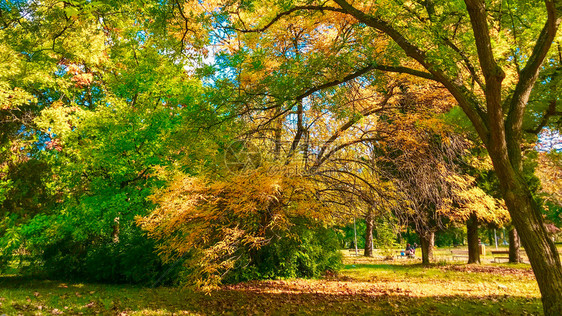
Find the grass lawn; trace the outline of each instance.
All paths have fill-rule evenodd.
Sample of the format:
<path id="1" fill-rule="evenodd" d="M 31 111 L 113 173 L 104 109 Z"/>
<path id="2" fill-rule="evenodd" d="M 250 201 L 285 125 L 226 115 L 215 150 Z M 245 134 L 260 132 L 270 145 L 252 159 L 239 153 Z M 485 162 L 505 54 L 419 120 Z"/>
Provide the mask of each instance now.
<path id="1" fill-rule="evenodd" d="M 488 264 L 474 265 L 443 263 L 427 267 L 420 265 L 417 260 L 382 261 L 374 259 L 346 257 L 344 269 L 337 274 L 318 280 L 283 280 L 252 282 L 225 286 L 209 295 L 176 288 L 146 288 L 127 285 L 79 284 L 57 281 L 31 279 L 15 276 L 0 276 L 0 314 L 15 315 L 98 314 L 105 315 L 206 315 L 210 314 L 247 315 L 405 315 L 534 315 L 542 314 L 539 292 L 529 265 Z"/>

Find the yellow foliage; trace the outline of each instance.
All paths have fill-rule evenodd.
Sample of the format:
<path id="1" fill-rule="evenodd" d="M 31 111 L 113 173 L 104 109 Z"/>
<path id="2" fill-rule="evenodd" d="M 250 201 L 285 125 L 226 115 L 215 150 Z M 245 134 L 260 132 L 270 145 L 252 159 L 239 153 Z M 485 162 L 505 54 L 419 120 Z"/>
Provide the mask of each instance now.
<path id="1" fill-rule="evenodd" d="M 557 205 L 562 205 L 562 159 L 560 159 L 560 154 L 550 153 L 552 154 L 540 153 L 538 161 L 539 165 L 536 171 L 536 175 L 540 180 L 542 185 L 541 190 L 545 195 L 545 200 Z"/>
<path id="2" fill-rule="evenodd" d="M 177 176 L 169 186 L 154 194 L 151 199 L 159 206 L 150 215 L 137 219 L 138 224 L 147 231 L 149 236 L 160 241 L 159 250 L 164 260 L 168 262 L 188 254 L 192 256 L 197 270 L 191 276 L 196 286 L 210 288 L 220 283 L 221 276 L 233 267 L 241 251 L 259 248 L 268 243 L 276 232 L 289 230 L 291 226 L 290 219 L 300 215 L 319 220 L 326 220 L 325 211 L 320 204 L 315 203 L 312 184 L 303 177 L 287 174 L 281 167 L 276 170 L 261 168 L 244 171 L 219 180 L 212 180 L 203 176 L 195 177 L 184 175 Z"/>
<path id="3" fill-rule="evenodd" d="M 454 220 L 465 222 L 469 218 L 471 214 L 476 214 L 477 218 L 481 221 L 489 223 L 495 223 L 499 225 L 503 224 L 509 221 L 510 217 L 505 204 L 503 200 L 497 199 L 491 196 L 475 185 L 475 179 L 467 175 L 458 175 L 454 174 L 449 176 L 447 180 L 452 186 L 454 194 L 454 201 L 450 200 L 451 207 L 439 210 L 441 214 L 448 216 Z"/>

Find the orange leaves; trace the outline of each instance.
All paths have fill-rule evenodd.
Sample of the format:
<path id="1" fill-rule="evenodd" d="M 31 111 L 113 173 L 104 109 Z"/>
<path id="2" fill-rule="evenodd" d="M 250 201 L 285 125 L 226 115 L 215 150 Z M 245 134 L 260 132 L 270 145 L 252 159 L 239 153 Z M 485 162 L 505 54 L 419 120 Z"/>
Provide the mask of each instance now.
<path id="1" fill-rule="evenodd" d="M 80 88 L 88 86 L 92 83 L 93 79 L 93 74 L 91 73 L 81 73 L 83 74 L 78 74 L 72 77 L 71 80 L 75 83 L 76 87 Z"/>
<path id="2" fill-rule="evenodd" d="M 333 54 L 332 49 L 337 42 L 341 34 L 341 30 L 338 29 L 337 26 L 327 25 L 322 25 L 314 29 L 314 34 L 313 32 L 315 38 L 312 42 L 312 49 L 315 51 L 320 52 L 324 54 Z"/>
<path id="3" fill-rule="evenodd" d="M 82 71 L 78 65 L 74 64 L 69 64 L 67 67 L 67 71 L 72 75 L 76 75 L 82 73 Z"/>
<path id="4" fill-rule="evenodd" d="M 305 5 L 298 10 L 299 4 L 278 4 L 265 1 L 258 1 L 249 6 L 242 6 L 237 3 L 225 4 L 221 10 L 229 14 L 230 32 L 221 35 L 220 45 L 215 46 L 218 50 L 230 54 L 236 54 L 243 50 L 243 60 L 237 60 L 242 91 L 256 91 L 256 83 L 263 81 L 271 82 L 280 78 L 265 80 L 274 73 L 279 77 L 289 76 L 303 83 L 312 79 L 311 87 L 329 81 L 341 79 L 357 68 L 365 59 L 376 59 L 378 54 L 383 54 L 387 41 L 377 41 L 377 47 L 367 55 L 358 53 L 363 41 L 371 43 L 373 38 L 379 37 L 375 32 L 355 27 L 356 21 L 353 17 L 337 12 L 308 10 Z"/>
<path id="5" fill-rule="evenodd" d="M 86 69 L 84 65 L 80 65 L 75 63 L 72 63 L 66 60 L 62 60 L 59 65 L 67 67 L 66 68 L 67 73 L 71 76 L 71 80 L 77 88 L 83 88 L 91 85 L 94 80 L 94 75 Z"/>
<path id="6" fill-rule="evenodd" d="M 219 283 L 222 275 L 232 268 L 243 252 L 266 245 L 277 232 L 290 229 L 291 225 L 290 219 L 298 215 L 319 216 L 321 208 L 313 203 L 312 190 L 306 179 L 296 176 L 289 176 L 282 168 L 274 169 L 259 168 L 241 172 L 219 180 L 213 180 L 203 177 L 179 176 L 166 188 L 151 197 L 158 206 L 149 216 L 137 219 L 137 223 L 152 237 L 160 241 L 159 251 L 166 261 L 174 260 L 187 254 L 191 254 L 197 270 L 192 276 L 195 284 L 201 287 L 211 287 Z"/>
<path id="7" fill-rule="evenodd" d="M 386 143 L 389 152 L 396 152 L 395 157 L 390 160 L 396 167 L 400 175 L 399 183 L 406 189 L 411 207 L 415 212 L 401 212 L 415 221 L 418 229 L 432 222 L 427 219 L 448 218 L 455 221 L 464 221 L 472 214 L 476 214 L 482 221 L 500 224 L 506 222 L 509 218 L 503 201 L 497 200 L 476 186 L 475 179 L 463 173 L 458 164 L 474 144 L 463 135 L 455 132 L 453 128 L 440 118 L 441 114 L 449 110 L 455 103 L 446 103 L 449 97 L 442 88 L 433 84 L 423 84 L 403 77 L 396 80 L 402 93 L 392 100 L 394 106 L 400 109 L 385 127 L 387 120 L 379 122 L 379 128 L 394 132 Z M 486 162 L 474 161 L 483 166 Z"/>

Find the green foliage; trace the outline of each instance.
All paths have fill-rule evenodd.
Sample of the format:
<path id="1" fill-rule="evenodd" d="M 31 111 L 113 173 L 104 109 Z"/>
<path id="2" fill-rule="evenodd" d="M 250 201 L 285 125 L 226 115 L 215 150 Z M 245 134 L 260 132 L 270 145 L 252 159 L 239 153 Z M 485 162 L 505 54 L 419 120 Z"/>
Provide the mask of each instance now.
<path id="1" fill-rule="evenodd" d="M 293 225 L 289 231 L 283 231 L 268 244 L 260 248 L 251 250 L 244 254 L 244 258 L 239 261 L 234 268 L 225 278 L 225 282 L 237 282 L 258 279 L 297 278 L 314 278 L 322 276 L 328 271 L 335 271 L 340 268 L 342 258 L 336 233 L 332 229 L 321 226 L 303 218 L 297 218 L 293 220 Z"/>
<path id="2" fill-rule="evenodd" d="M 49 164 L 45 161 L 33 158 L 30 158 L 7 164 L 6 179 L 3 186 L 0 184 L 0 200 L 2 200 L 2 191 L 4 190 L 4 194 L 3 201 L 0 201 L 0 214 L 6 214 L 11 213 L 20 215 L 21 220 L 28 219 L 54 205 L 54 197 L 50 191 L 46 186 L 47 180 L 51 173 Z"/>
<path id="3" fill-rule="evenodd" d="M 374 235 L 374 244 L 375 248 L 386 250 L 398 248 L 401 246 L 397 243 L 396 237 L 397 227 L 396 223 L 389 219 L 378 218 L 375 224 Z"/>
<path id="4" fill-rule="evenodd" d="M 461 225 L 457 226 L 455 225 L 451 225 L 443 230 L 437 231 L 435 234 L 435 246 L 440 247 L 446 247 L 455 246 L 463 244 L 466 236 L 466 225 Z"/>
<path id="5" fill-rule="evenodd" d="M 154 243 L 145 237 L 137 227 L 132 227 L 126 231 L 121 233 L 119 242 L 100 242 L 92 245 L 90 240 L 78 242 L 68 238 L 63 239 L 56 243 L 49 245 L 38 245 L 43 251 L 39 262 L 43 264 L 44 272 L 52 277 L 64 279 L 68 278 L 98 282 L 122 283 L 120 282 L 150 284 L 155 282 L 165 273 L 168 268 L 162 264 L 155 251 Z M 162 283 L 172 282 L 178 271 L 174 273 L 168 273 Z"/>
<path id="6" fill-rule="evenodd" d="M 351 223 L 341 228 L 337 228 L 337 234 L 341 248 L 355 248 L 355 236 L 354 225 L 352 221 Z M 357 249 L 363 249 L 365 245 L 365 238 L 366 224 L 364 219 L 356 219 L 355 225 L 355 229 L 357 234 Z"/>
<path id="7" fill-rule="evenodd" d="M 73 229 L 73 225 L 80 225 L 63 215 L 53 216 L 39 215 L 24 225 L 20 226 L 21 240 L 25 241 L 26 251 L 32 255 L 26 259 L 31 261 L 26 269 L 22 272 L 45 275 L 56 278 L 67 278 L 114 282 L 130 282 L 149 281 L 152 276 L 149 272 L 156 269 L 154 263 L 157 259 L 153 252 L 153 246 L 147 242 L 138 229 L 126 230 L 121 233 L 119 242 L 104 239 L 102 234 L 88 236 L 81 229 Z M 152 255 L 153 260 L 147 260 L 141 265 L 137 263 L 129 266 L 124 266 L 128 259 L 132 262 L 137 258 L 145 258 Z M 129 272 L 129 269 L 136 271 L 142 266 L 146 271 L 138 272 Z M 139 250 L 131 241 L 143 246 Z"/>
<path id="8" fill-rule="evenodd" d="M 545 204 L 545 211 L 548 219 L 553 222 L 556 226 L 561 227 L 562 227 L 562 206 L 559 205 L 554 203 L 548 202 L 546 203 Z"/>
<path id="9" fill-rule="evenodd" d="M 116 0 L 110 3 L 97 1 L 74 1 L 70 4 L 61 2 L 8 5 L 10 16 L 16 17 L 26 12 L 34 19 L 20 19 L 20 23 L 4 20 L 6 28 L 0 29 L 0 50 L 13 57 L 0 63 L 0 68 L 11 70 L 0 73 L 0 105 L 5 109 L 31 107 L 24 116 L 27 121 L 10 126 L 9 134 L 3 128 L 2 144 L 11 142 L 17 150 L 25 139 L 25 152 L 2 150 L 2 156 L 14 155 L 6 177 L 0 178 L 0 200 L 4 209 L 20 215 L 18 223 L 11 223 L 10 229 L 18 233 L 17 241 L 10 230 L 0 231 L 0 244 L 4 245 L 3 258 L 9 258 L 18 249 L 30 255 L 28 271 L 61 278 L 73 278 L 110 282 L 152 282 L 161 277 L 167 268 L 157 256 L 154 242 L 146 237 L 134 223 L 135 217 L 147 215 L 155 206 L 147 198 L 153 190 L 167 183 L 160 170 L 180 168 L 189 174 L 210 163 L 199 163 L 212 149 L 200 128 L 214 117 L 200 107 L 201 85 L 187 74 L 188 58 L 175 52 L 176 42 L 160 20 L 169 8 L 153 1 L 129 2 Z M 22 90 L 17 99 L 4 96 Z M 13 187 L 18 188 L 16 194 L 3 193 Z M 175 270 L 168 273 L 167 280 L 178 274 Z M 27 51 L 31 48 L 39 50 L 33 53 Z"/>
<path id="10" fill-rule="evenodd" d="M 18 217 L 16 214 L 7 214 L 0 222 L 0 271 L 5 271 L 8 267 L 13 257 L 14 252 L 20 247 L 21 243 L 21 236 L 20 231 L 16 224 Z"/>
<path id="11" fill-rule="evenodd" d="M 81 278 L 96 281 L 129 282 L 149 282 L 163 267 L 154 252 L 154 247 L 134 224 L 134 216 L 146 214 L 153 205 L 145 198 L 150 194 L 152 187 L 158 186 L 159 180 L 151 174 L 151 168 L 165 163 L 160 157 L 166 150 L 159 137 L 166 128 L 164 118 L 169 117 L 169 111 L 154 111 L 152 116 L 144 115 L 143 119 L 139 118 L 127 107 L 102 107 L 95 113 L 82 113 L 81 124 L 61 138 L 65 145 L 61 151 L 51 150 L 44 153 L 45 159 L 51 161 L 56 173 L 50 184 L 60 198 L 60 203 L 47 214 L 39 214 L 20 227 L 25 242 L 25 246 L 35 257 L 34 272 L 45 273 L 50 276 Z M 108 115 L 113 112 L 118 115 Z"/>

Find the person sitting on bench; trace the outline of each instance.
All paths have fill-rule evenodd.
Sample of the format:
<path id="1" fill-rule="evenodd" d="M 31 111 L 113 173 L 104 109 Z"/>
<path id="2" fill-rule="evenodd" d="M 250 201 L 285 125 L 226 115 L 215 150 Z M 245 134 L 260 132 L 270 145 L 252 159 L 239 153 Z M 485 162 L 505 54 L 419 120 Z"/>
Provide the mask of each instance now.
<path id="1" fill-rule="evenodd" d="M 413 257 L 415 254 L 415 248 L 408 243 L 407 242 L 406 248 L 405 255 L 411 257 Z"/>

